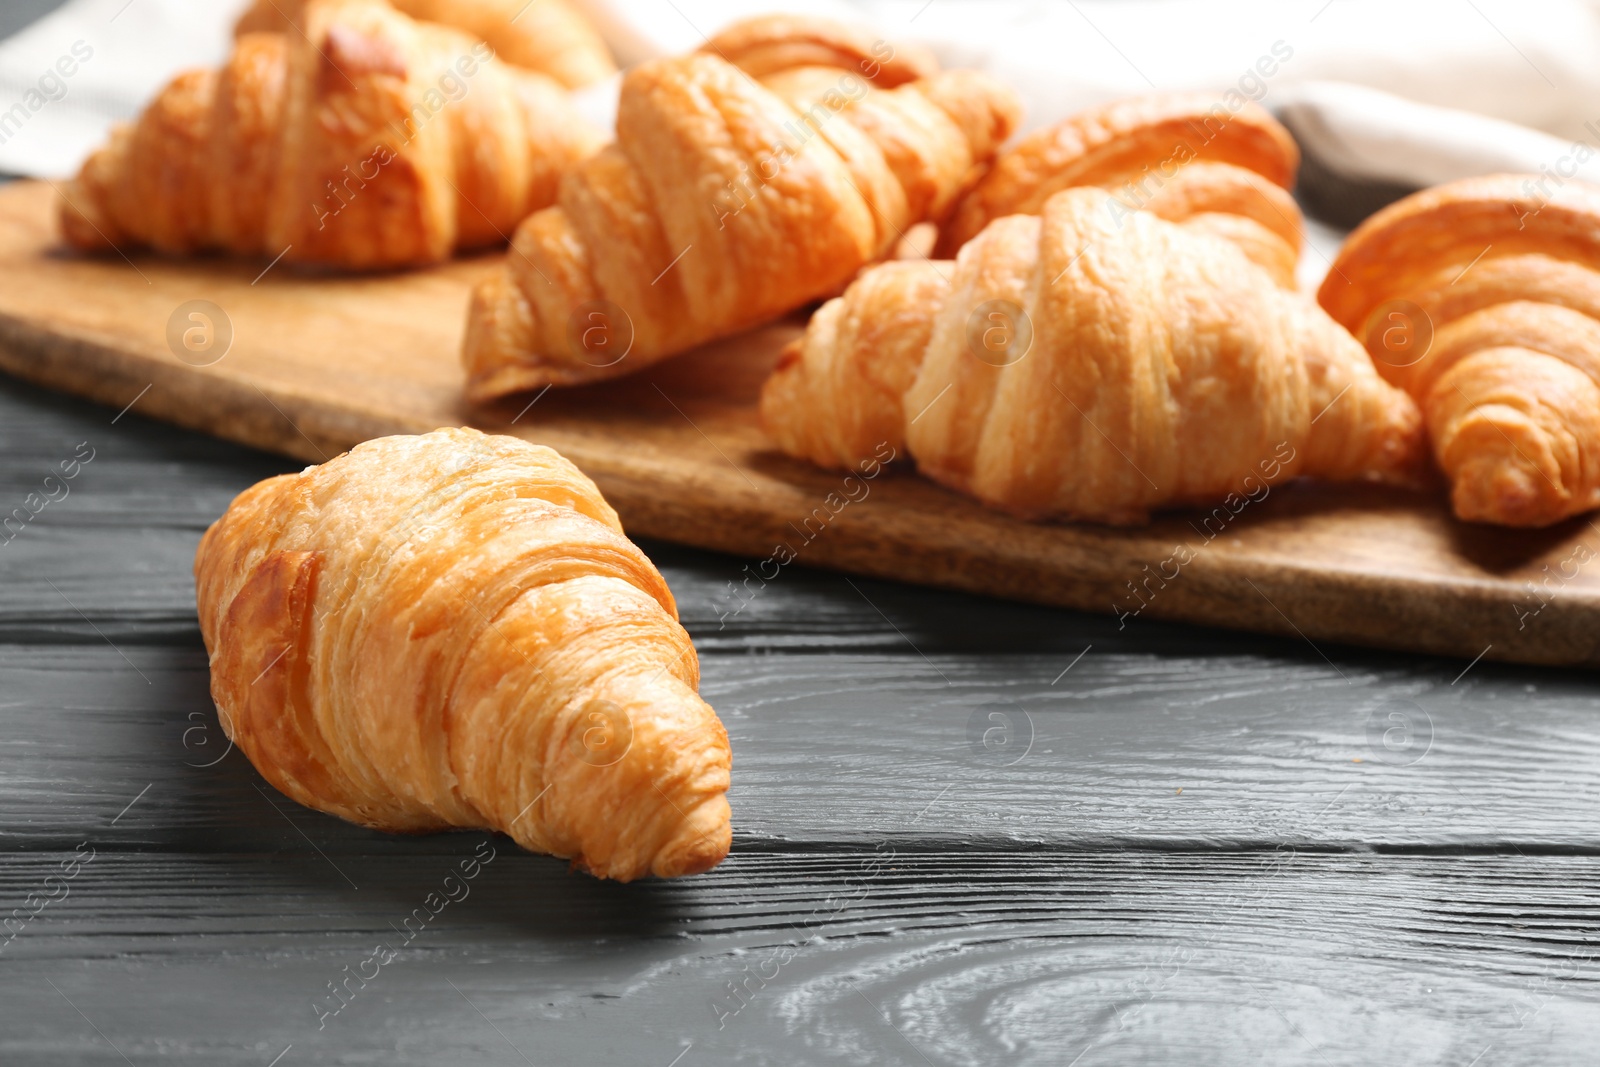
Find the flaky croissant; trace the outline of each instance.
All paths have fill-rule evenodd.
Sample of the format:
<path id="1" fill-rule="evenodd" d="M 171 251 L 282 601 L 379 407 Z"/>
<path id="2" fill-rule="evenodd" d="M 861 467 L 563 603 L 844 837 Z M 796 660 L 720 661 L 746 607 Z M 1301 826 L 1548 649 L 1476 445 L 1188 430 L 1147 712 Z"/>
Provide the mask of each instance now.
<path id="1" fill-rule="evenodd" d="M 1302 214 L 1287 190 L 1294 185 L 1300 153 L 1289 133 L 1264 108 L 1245 100 L 1233 111 L 1211 96 L 1198 93 L 1162 93 L 1130 98 L 1080 112 L 1053 126 L 1036 131 L 1000 155 L 986 177 L 963 198 L 941 235 L 935 254 L 950 256 L 994 219 L 1013 214 L 1038 214 L 1052 194 L 1073 186 L 1097 186 L 1109 192 L 1104 208 L 1113 222 L 1138 209 L 1232 241 L 1285 288 L 1293 288 L 1303 232 Z"/>
<path id="2" fill-rule="evenodd" d="M 1333 316 L 1365 340 L 1382 375 L 1411 393 L 1422 407 L 1437 461 L 1450 481 L 1454 513 L 1463 520 L 1526 527 L 1544 526 L 1600 506 L 1600 190 L 1572 180 L 1552 189 L 1553 176 L 1503 175 L 1461 180 L 1413 195 L 1372 216 L 1350 236 L 1319 292 L 1320 302 Z"/>
<path id="3" fill-rule="evenodd" d="M 979 74 L 955 71 L 921 78 L 921 64 L 847 29 L 816 20 L 774 18 L 737 25 L 698 54 L 646 63 L 628 72 L 621 89 L 616 142 L 574 169 L 562 184 L 559 205 L 531 216 L 518 230 L 505 272 L 480 285 L 473 298 L 463 352 L 470 399 L 479 401 L 542 384 L 574 384 L 626 374 L 713 339 L 747 328 L 838 290 L 865 264 L 885 255 L 909 225 L 944 214 L 1014 127 L 1019 111 L 1014 94 Z M 718 52 L 761 73 L 759 81 Z"/>
<path id="4" fill-rule="evenodd" d="M 321 466 L 267 480 L 242 493 L 202 538 L 195 561 L 199 623 L 211 656 L 212 692 L 225 730 L 266 779 L 296 801 L 367 826 L 396 832 L 488 827 L 532 850 L 569 858 L 598 876 L 621 880 L 702 872 L 719 862 L 729 849 L 729 745 L 721 722 L 697 694 L 698 661 L 661 575 L 628 539 L 594 485 L 556 452 L 515 439 L 454 429 L 370 441 Z"/>
<path id="5" fill-rule="evenodd" d="M 1217 501 L 1299 475 L 1413 483 L 1425 461 L 1419 415 L 1411 399 L 1379 378 L 1359 343 L 1307 299 L 1279 288 L 1232 244 L 1137 211 L 1116 223 L 1106 218 L 1104 191 L 1077 187 L 1052 196 L 1040 215 L 999 218 L 963 247 L 956 262 L 897 262 L 876 266 L 816 313 L 803 339 L 787 350 L 761 393 L 762 424 L 785 452 L 829 467 L 846 467 L 883 454 L 883 444 L 913 457 L 924 475 L 1019 516 L 1137 523 L 1155 508 Z"/>
<path id="6" fill-rule="evenodd" d="M 617 72 L 610 53 L 594 26 L 565 0 L 390 0 L 397 9 L 414 18 L 456 27 L 488 43 L 503 61 L 543 73 L 571 89 L 590 84 Z M 294 32 L 309 0 L 257 0 L 236 23 L 235 35 L 257 32 Z"/>
<path id="7" fill-rule="evenodd" d="M 562 172 L 598 148 L 603 138 L 580 118 L 562 88 L 544 76 L 489 60 L 486 47 L 458 30 L 410 19 L 379 0 L 314 0 L 304 11 L 305 33 L 245 35 L 221 71 L 197 70 L 177 76 L 134 124 L 120 126 L 64 191 L 59 213 L 66 240 L 89 251 L 143 244 L 174 255 L 212 249 L 352 269 L 394 268 L 440 262 L 454 250 L 496 244 L 529 212 L 553 201 Z"/>

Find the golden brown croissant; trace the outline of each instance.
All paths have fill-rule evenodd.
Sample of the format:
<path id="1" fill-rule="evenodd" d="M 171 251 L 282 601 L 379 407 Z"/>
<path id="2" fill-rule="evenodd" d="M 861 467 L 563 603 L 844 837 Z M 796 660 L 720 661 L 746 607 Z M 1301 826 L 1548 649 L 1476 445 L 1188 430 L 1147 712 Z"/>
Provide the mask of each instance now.
<path id="1" fill-rule="evenodd" d="M 505 272 L 480 286 L 473 298 L 463 352 L 470 400 L 483 400 L 541 384 L 574 384 L 628 373 L 708 341 L 753 326 L 839 289 L 865 264 L 885 255 L 913 222 L 941 216 L 1009 134 L 1019 116 L 1015 95 L 981 75 L 959 71 L 915 79 L 921 65 L 826 22 L 785 18 L 738 25 L 698 54 L 646 63 L 627 73 L 621 90 L 616 143 L 575 168 L 562 184 L 559 205 L 531 216 L 518 230 Z M 725 52 L 762 72 L 760 83 L 716 53 Z M 781 66 L 788 61 L 832 65 Z"/>
<path id="2" fill-rule="evenodd" d="M 784 451 L 826 466 L 849 466 L 883 454 L 885 445 L 914 457 L 920 470 L 936 480 L 1020 516 L 1137 522 L 1155 508 L 1248 495 L 1297 474 L 1412 483 L 1425 459 L 1418 412 L 1408 397 L 1379 378 L 1360 345 L 1307 299 L 1279 288 L 1233 244 L 1138 211 L 1117 223 L 1106 218 L 1104 191 L 1077 187 L 1051 197 L 1040 215 L 999 218 L 963 247 L 956 262 L 897 262 L 876 266 L 816 313 L 803 339 L 785 353 L 760 397 L 763 424 Z"/>
<path id="3" fill-rule="evenodd" d="M 608 49 L 590 22 L 565 0 L 390 0 L 398 10 L 416 19 L 452 26 L 486 42 L 502 61 L 546 74 L 567 87 L 576 88 L 596 82 L 617 71 Z M 240 19 L 235 28 L 236 35 L 257 32 L 289 32 L 298 25 L 309 0 L 258 0 Z"/>
<path id="4" fill-rule="evenodd" d="M 1214 98 L 1197 92 L 1146 95 L 1083 111 L 1051 127 L 1036 131 L 1002 154 L 984 179 L 964 197 L 942 234 L 936 253 L 950 257 L 995 218 L 1018 213 L 1037 214 L 1054 193 L 1073 186 L 1098 186 L 1111 193 L 1103 208 L 1114 222 L 1139 209 L 1233 241 L 1284 288 L 1293 288 L 1303 229 L 1300 211 L 1287 190 L 1293 186 L 1300 156 L 1292 137 L 1266 110 L 1248 101 L 1232 112 Z"/>
<path id="5" fill-rule="evenodd" d="M 599 147 L 602 138 L 578 116 L 563 89 L 544 76 L 493 62 L 483 44 L 454 29 L 411 20 L 379 0 L 316 0 L 305 9 L 306 33 L 245 35 L 221 71 L 188 71 L 169 84 L 135 124 L 119 127 L 63 193 L 60 224 L 70 243 L 92 251 L 138 243 L 176 255 L 211 249 L 355 269 L 389 268 L 441 262 L 455 249 L 496 244 L 529 212 L 554 200 L 561 173 Z"/>
<path id="6" fill-rule="evenodd" d="M 298 802 L 380 830 L 415 832 L 457 827 L 501 830 L 529 849 L 569 858 L 598 876 L 621 880 L 702 872 L 721 861 L 729 847 L 729 742 L 716 714 L 697 696 L 698 661 L 660 573 L 630 541 L 594 485 L 556 452 L 511 438 L 452 429 L 370 441 L 323 465 L 264 481 L 241 494 L 201 541 L 195 562 L 200 625 L 211 656 L 212 693 L 227 732 L 267 780 Z"/>
<path id="7" fill-rule="evenodd" d="M 1600 189 L 1571 181 L 1543 195 L 1550 178 L 1533 175 L 1500 175 L 1459 181 L 1412 195 L 1371 217 L 1351 235 L 1319 291 L 1319 300 L 1332 315 L 1366 341 L 1381 374 L 1413 395 L 1423 409 L 1437 461 L 1451 482 L 1453 508 L 1459 519 L 1525 527 L 1542 526 L 1600 506 Z"/>
<path id="8" fill-rule="evenodd" d="M 810 16 L 776 14 L 747 19 L 733 24 L 708 41 L 702 50 L 716 55 L 759 80 L 806 67 L 854 71 L 877 88 L 888 89 L 938 74 L 938 63 L 928 51 L 905 44 L 891 45 L 867 31 L 865 27 Z"/>

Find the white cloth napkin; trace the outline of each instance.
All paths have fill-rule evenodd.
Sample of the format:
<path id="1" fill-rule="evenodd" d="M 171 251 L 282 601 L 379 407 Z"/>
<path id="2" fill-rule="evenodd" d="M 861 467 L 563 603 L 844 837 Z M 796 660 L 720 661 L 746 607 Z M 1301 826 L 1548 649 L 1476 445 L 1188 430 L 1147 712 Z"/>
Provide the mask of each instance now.
<path id="1" fill-rule="evenodd" d="M 1303 147 L 1335 171 L 1347 176 L 1402 185 L 1428 186 L 1472 175 L 1502 172 L 1525 172 L 1545 178 L 1549 185 L 1576 179 L 1600 184 L 1600 97 L 1594 98 L 1595 116 L 1570 140 L 1486 115 L 1418 102 L 1365 86 L 1341 82 L 1309 82 L 1287 90 L 1277 109 Z"/>
<path id="2" fill-rule="evenodd" d="M 113 122 L 133 117 L 173 74 L 188 67 L 220 63 L 230 50 L 231 26 L 248 0 L 73 0 L 0 44 L 0 173 L 47 177 L 70 176 L 93 148 L 103 141 Z"/>
<path id="3" fill-rule="evenodd" d="M 1248 96 L 1281 113 L 1309 153 L 1336 175 L 1415 187 L 1500 169 L 1557 174 L 1564 180 L 1600 178 L 1600 0 L 1113 0 L 707 0 L 580 0 L 624 65 L 693 48 L 735 19 L 765 10 L 791 10 L 867 20 L 886 38 L 929 46 L 947 65 L 983 68 L 1017 87 L 1027 105 L 1027 129 L 1049 123 L 1088 105 L 1157 88 L 1214 91 L 1222 103 Z M 70 0 L 63 8 L 0 45 L 0 172 L 60 177 L 73 171 L 115 120 L 131 117 L 177 69 L 220 61 L 242 0 Z M 616 79 L 579 94 L 586 111 L 603 123 L 614 115 Z M 91 57 L 73 61 L 74 46 Z"/>

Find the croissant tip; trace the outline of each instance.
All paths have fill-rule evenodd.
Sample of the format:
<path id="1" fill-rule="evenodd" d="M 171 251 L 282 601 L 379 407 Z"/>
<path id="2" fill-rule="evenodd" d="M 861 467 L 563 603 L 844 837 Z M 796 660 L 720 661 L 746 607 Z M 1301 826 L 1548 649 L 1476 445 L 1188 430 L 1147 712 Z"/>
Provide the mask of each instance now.
<path id="1" fill-rule="evenodd" d="M 60 230 L 67 243 L 76 249 L 93 252 L 112 251 L 116 246 L 106 232 L 112 224 L 93 209 L 93 199 L 83 187 L 80 181 L 75 180 L 66 184 L 57 197 L 57 214 Z"/>
<path id="2" fill-rule="evenodd" d="M 731 847 L 731 825 L 726 798 L 719 795 L 720 818 L 707 830 L 690 819 L 683 824 L 683 833 L 665 845 L 647 863 L 626 865 L 597 863 L 582 854 L 570 859 L 570 869 L 601 879 L 627 883 L 646 877 L 666 879 L 702 874 L 720 864 L 727 856 Z"/>
<path id="3" fill-rule="evenodd" d="M 701 874 L 719 865 L 729 852 L 731 843 L 731 828 L 725 825 L 719 833 L 702 838 L 700 843 L 681 854 L 675 864 L 661 872 L 664 877 L 674 877 Z"/>
<path id="4" fill-rule="evenodd" d="M 703 873 L 718 865 L 728 855 L 731 845 L 731 811 L 725 794 L 719 793 L 707 797 L 680 823 L 679 832 L 658 851 L 651 865 L 651 873 L 657 877 L 670 878 Z"/>
<path id="5" fill-rule="evenodd" d="M 1541 471 L 1500 457 L 1492 464 L 1479 464 L 1455 474 L 1452 495 L 1452 507 L 1456 517 L 1462 521 L 1484 523 L 1523 528 L 1536 528 L 1550 525 L 1572 515 L 1565 494 L 1558 492 Z"/>

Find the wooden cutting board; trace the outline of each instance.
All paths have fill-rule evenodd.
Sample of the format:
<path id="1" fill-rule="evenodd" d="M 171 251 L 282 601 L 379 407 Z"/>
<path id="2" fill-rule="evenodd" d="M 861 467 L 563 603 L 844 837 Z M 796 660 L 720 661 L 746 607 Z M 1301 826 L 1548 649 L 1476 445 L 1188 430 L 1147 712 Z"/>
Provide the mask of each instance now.
<path id="1" fill-rule="evenodd" d="M 1119 615 L 1125 628 L 1172 618 L 1303 638 L 1320 652 L 1326 642 L 1348 642 L 1464 657 L 1565 665 L 1600 665 L 1600 529 L 1583 518 L 1534 533 L 1470 526 L 1452 520 L 1441 498 L 1368 487 L 1285 485 L 1226 521 L 1180 512 L 1135 530 L 1015 522 L 899 469 L 853 483 L 775 453 L 759 429 L 753 404 L 776 351 L 802 327 L 796 319 L 709 347 L 619 382 L 473 408 L 463 403 L 457 354 L 469 286 L 498 264 L 485 256 L 428 271 L 357 278 L 311 277 L 262 262 L 77 256 L 62 249 L 54 233 L 53 191 L 41 182 L 0 187 L 0 369 L 40 384 L 315 463 L 373 437 L 465 423 L 551 445 L 594 478 L 632 533 L 742 554 L 750 563 L 729 561 L 727 613 L 736 613 L 793 564 L 815 566 Z M 182 305 L 207 300 L 224 311 L 233 335 L 224 357 L 204 367 L 174 355 L 168 328 Z"/>

